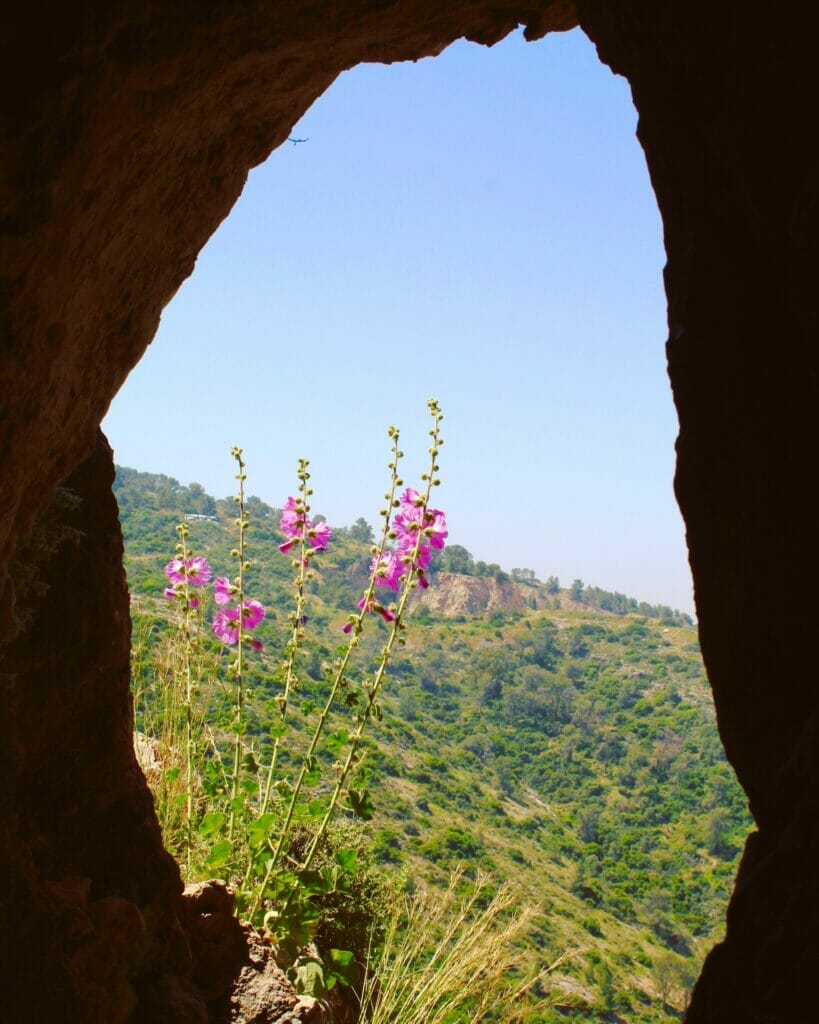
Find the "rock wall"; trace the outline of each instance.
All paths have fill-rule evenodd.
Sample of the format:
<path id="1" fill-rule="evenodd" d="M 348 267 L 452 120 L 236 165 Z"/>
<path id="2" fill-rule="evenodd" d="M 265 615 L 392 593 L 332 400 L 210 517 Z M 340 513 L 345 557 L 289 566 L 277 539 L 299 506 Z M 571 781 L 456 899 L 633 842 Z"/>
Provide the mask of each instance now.
<path id="1" fill-rule="evenodd" d="M 702 641 L 726 749 L 748 794 L 760 828 L 749 843 L 729 916 L 727 940 L 707 961 L 688 1019 L 694 1022 L 789 1022 L 812 1018 L 808 967 L 817 962 L 817 692 L 804 639 L 813 634 L 814 503 L 811 499 L 817 371 L 816 304 L 817 189 L 811 151 L 815 107 L 812 74 L 815 13 L 804 0 L 760 18 L 748 3 L 633 0 L 307 0 L 216 3 L 82 0 L 76 5 L 18 6 L 3 35 L 0 197 L 0 441 L 3 493 L 0 516 L 0 809 L 5 827 L 0 842 L 0 972 L 5 1020 L 204 1021 L 207 1001 L 198 987 L 176 867 L 163 855 L 147 791 L 133 759 L 127 686 L 127 616 L 119 534 L 110 497 L 110 457 L 96 432 L 109 402 L 155 333 L 161 310 L 193 268 L 197 253 L 231 208 L 251 167 L 262 161 L 341 71 L 362 61 L 389 61 L 435 54 L 460 35 L 488 45 L 522 22 L 531 38 L 580 23 L 612 69 L 629 77 L 640 118 L 639 130 L 664 222 L 668 255 L 669 369 L 681 423 L 676 490 L 686 523 Z"/>
<path id="2" fill-rule="evenodd" d="M 529 607 L 521 587 L 512 581 L 498 582 L 494 578 L 471 576 L 455 573 L 441 572 L 434 587 L 417 593 L 412 603 L 426 607 L 435 616 L 451 617 L 458 615 L 472 615 L 499 610 L 522 610 Z"/>
<path id="3" fill-rule="evenodd" d="M 816 507 L 810 470 L 816 435 L 818 314 L 811 297 L 817 250 L 817 179 L 806 153 L 805 118 L 815 95 L 811 31 L 794 33 L 786 23 L 753 17 L 747 4 L 608 3 L 578 2 L 583 27 L 597 43 L 601 58 L 629 79 L 640 116 L 639 132 L 663 219 L 668 260 L 664 276 L 669 306 L 669 372 L 680 421 L 675 488 L 686 526 L 703 654 L 713 689 L 721 735 L 760 829 L 748 841 L 729 913 L 727 939 L 707 961 L 686 1020 L 693 1022 L 783 1022 L 810 1019 L 815 1013 L 806 984 L 810 964 L 819 963 L 819 887 L 817 883 L 819 784 L 819 694 L 806 641 L 815 631 L 810 588 L 817 569 L 816 545 L 811 542 Z M 805 30 L 816 16 L 801 4 Z"/>

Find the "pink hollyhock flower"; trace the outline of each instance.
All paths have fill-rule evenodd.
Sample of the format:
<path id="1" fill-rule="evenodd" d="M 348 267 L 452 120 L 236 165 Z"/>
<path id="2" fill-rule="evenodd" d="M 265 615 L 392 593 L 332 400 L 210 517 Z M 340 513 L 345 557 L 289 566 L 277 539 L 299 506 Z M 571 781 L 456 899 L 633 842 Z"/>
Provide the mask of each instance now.
<path id="1" fill-rule="evenodd" d="M 198 587 L 204 586 L 210 581 L 212 574 L 212 570 L 206 559 L 201 556 L 197 556 L 186 561 L 186 571 L 189 584 Z"/>
<path id="2" fill-rule="evenodd" d="M 195 597 L 190 597 L 189 602 L 190 608 L 194 609 L 198 608 L 199 604 L 199 599 Z"/>
<path id="3" fill-rule="evenodd" d="M 177 595 L 176 589 L 172 587 L 168 587 L 164 589 L 164 597 L 169 600 L 173 600 Z"/>
<path id="4" fill-rule="evenodd" d="M 422 571 L 428 568 L 432 559 L 432 548 L 428 545 L 423 543 L 419 545 L 417 554 L 414 561 L 415 568 Z M 407 557 L 411 558 L 414 555 L 417 538 L 417 534 L 401 537 L 399 543 L 398 552 L 402 559 Z"/>
<path id="5" fill-rule="evenodd" d="M 228 577 L 218 577 L 214 583 L 214 599 L 216 603 L 221 606 L 230 603 L 232 596 L 232 586 Z"/>
<path id="6" fill-rule="evenodd" d="M 420 509 L 402 506 L 402 511 L 400 511 L 394 516 L 393 523 L 394 528 L 401 538 L 414 538 L 421 528 L 421 523 L 422 513 Z"/>
<path id="7" fill-rule="evenodd" d="M 420 544 L 415 564 L 417 569 L 421 572 L 425 571 L 430 565 L 432 558 L 432 549 L 429 545 Z"/>
<path id="8" fill-rule="evenodd" d="M 240 630 L 239 621 L 239 610 L 235 609 L 223 609 L 217 612 L 213 622 L 213 630 L 216 636 L 226 645 L 234 645 L 238 642 Z"/>
<path id="9" fill-rule="evenodd" d="M 288 539 L 294 539 L 300 536 L 305 523 L 305 516 L 303 508 L 298 500 L 293 497 L 288 497 L 284 507 L 280 521 L 280 530 Z"/>
<path id="10" fill-rule="evenodd" d="M 395 552 L 385 552 L 379 557 L 374 557 L 370 566 L 370 574 L 374 576 L 376 585 L 385 586 L 395 591 L 399 589 L 400 576 L 405 572 L 405 567 L 399 554 Z"/>
<path id="11" fill-rule="evenodd" d="M 308 539 L 311 547 L 317 550 L 326 550 L 329 541 L 332 535 L 332 530 L 326 522 L 314 523 L 308 530 Z"/>
<path id="12" fill-rule="evenodd" d="M 264 646 L 262 642 L 256 639 L 251 639 L 250 644 L 251 648 L 257 651 L 262 651 Z"/>
<path id="13" fill-rule="evenodd" d="M 283 543 L 278 546 L 279 551 L 283 554 L 287 553 L 292 549 L 296 542 L 296 539 L 292 539 Z"/>
<path id="14" fill-rule="evenodd" d="M 250 630 L 255 629 L 265 617 L 265 610 L 262 604 L 255 600 L 252 599 L 244 601 L 243 606 L 242 619 L 244 628 Z"/>
<path id="15" fill-rule="evenodd" d="M 415 488 L 407 488 L 402 496 L 400 500 L 403 506 L 410 508 L 421 508 L 424 503 L 424 499 Z"/>
<path id="16" fill-rule="evenodd" d="M 395 614 L 385 607 L 376 601 L 371 597 L 368 603 L 364 597 L 359 601 L 358 606 L 361 610 L 365 610 L 368 615 L 376 612 L 381 615 L 385 622 L 391 622 L 395 620 Z M 343 632 L 348 632 L 351 630 L 345 627 Z M 351 624 L 348 625 L 352 628 Z"/>
<path id="17" fill-rule="evenodd" d="M 426 537 L 428 537 L 432 547 L 438 550 L 443 550 L 448 533 L 445 513 L 440 510 L 434 509 L 428 509 L 425 515 L 425 523 L 424 532 Z"/>
<path id="18" fill-rule="evenodd" d="M 191 585 L 197 587 L 204 586 L 211 578 L 212 570 L 206 559 L 200 555 L 183 561 L 180 557 L 172 559 L 165 567 L 164 572 L 169 581 L 173 584 L 183 584 L 186 580 Z"/>
<path id="19" fill-rule="evenodd" d="M 182 584 L 185 580 L 185 564 L 181 558 L 174 558 L 164 567 L 164 573 L 168 579 L 173 584 Z"/>
<path id="20" fill-rule="evenodd" d="M 287 538 L 297 538 L 301 533 L 305 520 L 304 516 L 298 516 L 294 513 L 283 513 L 280 522 L 280 530 Z"/>

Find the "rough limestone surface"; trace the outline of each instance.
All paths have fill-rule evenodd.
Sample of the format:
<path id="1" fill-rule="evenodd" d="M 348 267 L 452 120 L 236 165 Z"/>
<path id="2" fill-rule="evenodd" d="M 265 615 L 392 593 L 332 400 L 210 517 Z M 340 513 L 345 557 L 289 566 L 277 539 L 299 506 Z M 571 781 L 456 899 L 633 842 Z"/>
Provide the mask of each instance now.
<path id="1" fill-rule="evenodd" d="M 528 607 L 525 590 L 512 581 L 499 582 L 490 577 L 480 577 L 444 572 L 437 577 L 435 587 L 421 592 L 413 603 L 427 608 L 432 614 L 444 617 L 460 615 L 470 615 L 499 610 L 521 610 Z"/>
<path id="2" fill-rule="evenodd" d="M 247 925 L 240 924 L 233 914 L 234 896 L 221 881 L 187 885 L 183 897 L 182 919 L 190 940 L 194 967 L 193 980 L 206 1003 L 210 1021 L 215 1024 L 329 1024 L 330 1019 L 319 1002 L 311 997 L 297 995 L 290 983 L 275 962 L 271 945 L 265 942 Z"/>
<path id="3" fill-rule="evenodd" d="M 212 1012 L 176 867 L 163 852 L 146 785 L 134 758 L 127 684 L 129 623 L 118 527 L 110 495 L 111 459 L 97 429 L 113 395 L 151 340 L 162 309 L 194 266 L 196 255 L 235 202 L 250 168 L 262 161 L 339 73 L 361 61 L 392 61 L 436 54 L 459 35 L 489 45 L 523 22 L 531 38 L 580 23 L 608 65 L 628 78 L 640 117 L 639 132 L 666 231 L 669 371 L 680 422 L 676 492 L 685 519 L 703 648 L 726 750 L 750 799 L 759 828 L 749 840 L 729 914 L 726 940 L 707 960 L 687 1018 L 695 1024 L 786 1024 L 814 1017 L 811 967 L 818 963 L 819 692 L 806 639 L 815 633 L 815 415 L 819 357 L 815 293 L 819 208 L 814 156 L 816 12 L 806 0 L 761 11 L 735 0 L 575 0 L 302 0 L 235 3 L 81 0 L 73 5 L 17 5 L 4 26 L 0 126 L 0 494 L 0 817 L 0 987 L 4 1021 L 206 1021 Z"/>

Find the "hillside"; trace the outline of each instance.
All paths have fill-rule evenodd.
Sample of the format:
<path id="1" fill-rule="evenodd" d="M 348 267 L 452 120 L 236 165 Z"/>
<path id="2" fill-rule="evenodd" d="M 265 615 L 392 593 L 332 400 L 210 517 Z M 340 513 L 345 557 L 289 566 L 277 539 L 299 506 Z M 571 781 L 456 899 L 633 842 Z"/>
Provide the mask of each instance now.
<path id="1" fill-rule="evenodd" d="M 683 615 L 579 584 L 564 589 L 553 579 L 541 585 L 528 571 L 486 566 L 453 544 L 432 574 L 434 583 L 414 608 L 406 647 L 395 661 L 382 719 L 369 740 L 366 770 L 377 807 L 368 829 L 379 861 L 441 885 L 456 863 L 514 880 L 526 897 L 540 904 L 543 913 L 530 941 L 546 963 L 568 948 L 579 951 L 552 981 L 559 1006 L 542 1019 L 666 1021 L 681 1009 L 698 960 L 718 936 L 740 849 L 750 825 L 744 798 L 723 755 L 694 629 Z M 125 538 L 138 649 L 160 638 L 169 614 L 162 567 L 174 551 L 176 524 L 184 514 L 206 517 L 190 521 L 191 543 L 215 565 L 227 567 L 233 506 L 166 478 L 119 469 L 116 486 Z M 313 638 L 303 653 L 303 699 L 308 702 L 321 694 L 324 663 L 331 658 L 347 615 L 355 606 L 369 561 L 368 526 L 362 521 L 336 532 L 329 549 L 317 561 L 308 614 Z M 278 552 L 277 511 L 252 498 L 250 589 L 269 609 L 260 631 L 266 649 L 254 664 L 253 730 L 264 750 L 284 627 L 290 607 L 290 562 Z M 380 641 L 375 628 L 361 646 L 374 653 Z"/>

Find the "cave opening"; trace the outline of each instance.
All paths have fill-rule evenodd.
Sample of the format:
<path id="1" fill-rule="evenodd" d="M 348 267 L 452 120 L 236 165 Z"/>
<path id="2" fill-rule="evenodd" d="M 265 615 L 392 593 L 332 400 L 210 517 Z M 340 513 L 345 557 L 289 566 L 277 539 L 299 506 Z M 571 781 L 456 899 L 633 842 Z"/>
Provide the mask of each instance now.
<path id="1" fill-rule="evenodd" d="M 352 523 L 367 512 L 362 502 L 381 490 L 375 473 L 362 469 L 362 460 L 380 468 L 378 446 L 383 419 L 416 422 L 427 391 L 439 393 L 457 435 L 445 452 L 455 465 L 455 483 L 441 492 L 451 517 L 476 537 L 465 545 L 495 564 L 535 566 L 539 578 L 577 579 L 693 611 L 681 524 L 671 487 L 676 420 L 665 376 L 661 225 L 638 142 L 628 86 L 601 64 L 587 38 L 579 30 L 530 44 L 515 34 L 488 50 L 462 42 L 419 65 L 361 66 L 344 74 L 291 131 L 291 139 L 254 173 L 227 219 L 199 256 L 197 269 L 164 313 L 156 339 L 114 403 L 104 427 L 120 464 L 197 480 L 216 498 L 225 493 L 227 443 L 240 439 L 251 464 L 252 490 L 274 505 L 296 451 L 311 455 L 321 511 L 334 525 Z M 694 936 L 674 934 L 668 897 L 655 884 L 639 894 L 660 938 L 688 958 L 719 935 L 717 919 L 702 917 Z M 695 753 L 673 726 L 666 725 L 649 757 L 634 753 L 642 777 L 674 778 Z M 588 809 L 578 815 L 577 831 L 592 847 L 606 830 L 606 816 Z M 613 791 L 626 813 L 636 777 L 633 764 Z M 575 891 L 594 892 L 586 867 L 577 854 Z M 710 840 L 689 835 L 684 859 L 696 861 Z M 571 728 L 587 729 L 601 711 L 580 707 Z M 549 541 L 532 550 L 531 516 Z M 708 788 L 700 796 L 712 807 L 717 831 L 719 800 Z M 578 660 L 568 667 L 570 685 L 584 678 Z M 502 793 L 511 785 L 508 766 L 497 767 Z M 541 801 L 528 784 L 521 780 L 517 796 Z M 292 444 L 282 443 L 281 423 L 291 424 Z M 503 497 L 517 490 L 523 498 L 511 508 Z M 522 438 L 540 437 L 536 455 Z M 475 525 L 475 492 L 484 494 Z M 405 703 L 424 698 L 404 690 Z"/>

